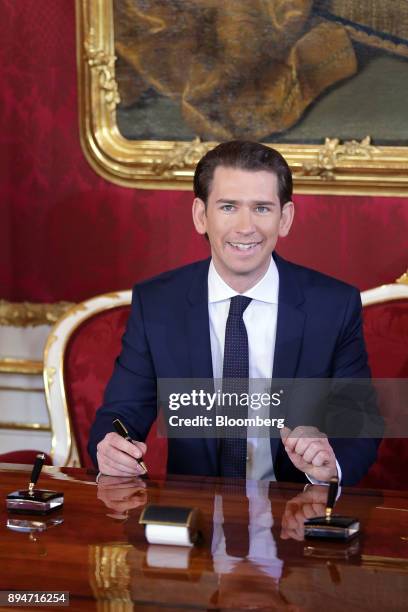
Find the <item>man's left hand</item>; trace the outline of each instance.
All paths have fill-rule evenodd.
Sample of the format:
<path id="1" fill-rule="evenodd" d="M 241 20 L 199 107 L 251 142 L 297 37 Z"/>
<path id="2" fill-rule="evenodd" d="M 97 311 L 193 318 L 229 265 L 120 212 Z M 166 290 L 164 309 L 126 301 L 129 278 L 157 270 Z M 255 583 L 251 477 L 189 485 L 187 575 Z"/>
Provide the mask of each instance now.
<path id="1" fill-rule="evenodd" d="M 324 482 L 329 482 L 332 477 L 338 476 L 335 455 L 326 435 L 314 427 L 305 427 L 299 426 L 292 430 L 286 427 L 281 430 L 281 437 L 286 451 L 288 455 L 295 467 L 309 476 L 317 480 Z"/>

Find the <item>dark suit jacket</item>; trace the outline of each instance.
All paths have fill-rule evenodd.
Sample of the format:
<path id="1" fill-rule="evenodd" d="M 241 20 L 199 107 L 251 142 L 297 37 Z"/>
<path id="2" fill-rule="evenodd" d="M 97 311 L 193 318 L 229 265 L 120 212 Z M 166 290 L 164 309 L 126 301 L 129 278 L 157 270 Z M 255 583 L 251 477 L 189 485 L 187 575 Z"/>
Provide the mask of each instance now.
<path id="1" fill-rule="evenodd" d="M 123 341 L 122 351 L 116 362 L 113 374 L 105 392 L 104 404 L 98 411 L 90 433 L 89 452 L 96 466 L 96 445 L 112 428 L 113 417 L 121 417 L 128 427 L 133 439 L 144 440 L 156 416 L 156 382 L 158 378 L 213 378 L 209 328 L 207 276 L 210 260 L 203 260 L 164 274 L 134 286 L 132 308 Z M 274 254 L 279 274 L 279 297 L 276 341 L 273 372 L 273 378 L 369 378 L 370 374 L 362 331 L 360 294 L 357 289 L 317 272 L 288 262 Z M 214 476 L 218 473 L 216 439 L 168 439 L 168 472 Z M 376 458 L 378 439 L 336 439 L 331 441 L 343 475 L 343 485 L 350 485 L 358 482 Z M 293 466 L 281 443 L 272 442 L 275 472 L 278 480 L 305 482 L 305 475 Z"/>

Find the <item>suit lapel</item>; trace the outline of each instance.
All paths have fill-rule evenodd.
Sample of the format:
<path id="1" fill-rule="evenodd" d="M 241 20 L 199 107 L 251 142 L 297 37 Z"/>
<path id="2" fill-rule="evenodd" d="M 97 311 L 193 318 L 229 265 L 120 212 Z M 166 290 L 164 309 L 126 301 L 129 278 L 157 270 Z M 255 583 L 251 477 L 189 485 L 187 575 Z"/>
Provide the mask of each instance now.
<path id="1" fill-rule="evenodd" d="M 212 365 L 211 348 L 209 326 L 208 301 L 208 276 L 209 260 L 206 260 L 194 276 L 188 295 L 187 322 L 188 343 L 191 362 L 191 374 L 192 378 L 212 378 L 213 374 Z"/>
<path id="2" fill-rule="evenodd" d="M 277 389 L 278 379 L 290 379 L 296 376 L 303 337 L 306 314 L 301 307 L 304 301 L 303 292 L 299 284 L 294 268 L 274 252 L 273 256 L 277 265 L 279 274 L 279 287 L 278 310 L 276 338 L 273 369 L 272 392 L 279 391 L 286 386 L 288 393 L 290 385 L 280 384 Z M 271 438 L 271 449 L 274 466 L 276 466 L 276 460 L 280 444 L 280 438 Z M 286 414 L 284 401 L 282 412 L 280 416 L 284 418 Z"/>
<path id="3" fill-rule="evenodd" d="M 302 345 L 305 320 L 305 314 L 301 306 L 304 301 L 304 296 L 293 269 L 291 265 L 274 253 L 274 258 L 278 267 L 279 277 L 279 292 L 277 326 L 273 371 L 273 377 L 274 379 L 295 377 L 299 360 L 300 350 Z"/>
<path id="4" fill-rule="evenodd" d="M 208 258 L 197 271 L 193 279 L 188 296 L 187 321 L 187 326 L 189 353 L 191 361 L 191 375 L 192 379 L 205 379 L 209 380 L 212 392 L 214 390 L 212 381 L 213 375 L 208 307 L 208 272 L 210 260 Z M 215 475 L 218 469 L 217 460 L 217 439 L 203 439 L 202 441 L 206 448 L 209 460 L 212 465 L 212 471 Z"/>

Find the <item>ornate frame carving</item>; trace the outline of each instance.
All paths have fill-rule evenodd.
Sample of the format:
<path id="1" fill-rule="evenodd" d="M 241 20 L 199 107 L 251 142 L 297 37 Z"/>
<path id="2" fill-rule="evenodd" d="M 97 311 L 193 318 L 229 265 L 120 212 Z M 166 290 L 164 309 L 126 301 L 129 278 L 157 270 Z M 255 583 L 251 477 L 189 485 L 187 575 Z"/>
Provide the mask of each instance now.
<path id="1" fill-rule="evenodd" d="M 35 303 L 26 301 L 22 302 L 11 302 L 0 299 L 0 325 L 19 327 L 33 327 L 41 325 L 52 325 L 69 309 L 73 306 L 73 303 L 64 301 L 52 303 Z"/>
<path id="2" fill-rule="evenodd" d="M 121 186 L 158 189 L 191 189 L 191 180 L 196 161 L 216 143 L 201 142 L 197 139 L 191 142 L 128 140 L 121 135 L 117 127 L 115 109 L 119 101 L 118 87 L 115 78 L 115 63 L 113 13 L 113 0 L 76 0 L 77 16 L 77 58 L 79 82 L 80 133 L 82 147 L 86 158 L 95 171 L 106 179 Z M 397 146 L 375 147 L 368 136 L 362 141 L 341 142 L 337 139 L 327 139 L 321 146 L 274 144 L 288 160 L 294 174 L 297 193 L 354 194 L 408 196 L 408 147 Z"/>

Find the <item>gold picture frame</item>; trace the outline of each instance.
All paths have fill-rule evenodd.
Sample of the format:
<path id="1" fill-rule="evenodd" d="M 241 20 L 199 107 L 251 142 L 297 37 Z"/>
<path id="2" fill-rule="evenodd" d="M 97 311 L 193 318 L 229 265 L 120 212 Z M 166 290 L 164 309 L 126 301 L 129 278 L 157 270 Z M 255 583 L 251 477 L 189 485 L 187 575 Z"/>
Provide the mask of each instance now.
<path id="1" fill-rule="evenodd" d="M 116 107 L 119 102 L 118 86 L 115 77 L 115 53 L 113 0 L 76 0 L 77 18 L 77 63 L 79 83 L 79 108 L 81 145 L 86 158 L 94 170 L 106 179 L 121 186 L 151 189 L 191 189 L 194 167 L 202 155 L 217 143 L 202 142 L 197 138 L 189 142 L 154 140 L 130 140 L 123 137 L 118 128 L 116 117 Z M 328 138 L 320 145 L 286 144 L 273 144 L 286 158 L 292 169 L 297 193 L 408 196 L 408 146 L 373 146 L 369 134 L 365 139 L 342 142 L 339 138 Z"/>

